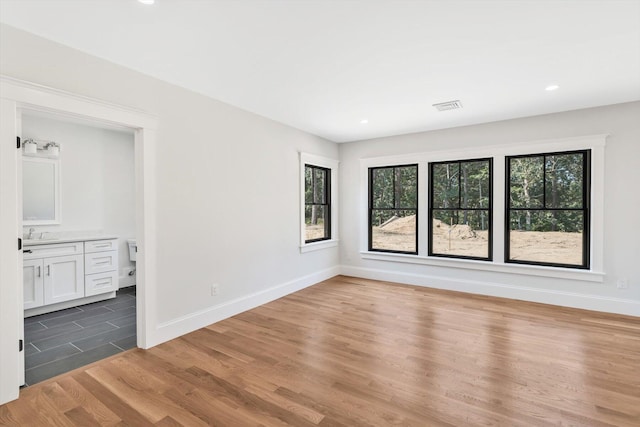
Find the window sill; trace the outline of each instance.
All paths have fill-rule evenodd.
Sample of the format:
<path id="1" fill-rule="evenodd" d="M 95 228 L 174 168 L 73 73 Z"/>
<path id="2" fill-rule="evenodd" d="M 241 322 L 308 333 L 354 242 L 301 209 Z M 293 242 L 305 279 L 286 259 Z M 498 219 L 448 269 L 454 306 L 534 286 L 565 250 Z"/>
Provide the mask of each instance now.
<path id="1" fill-rule="evenodd" d="M 335 239 L 326 240 L 305 244 L 300 247 L 300 253 L 304 253 L 316 251 L 333 247 L 337 247 L 339 240 Z"/>
<path id="2" fill-rule="evenodd" d="M 585 281 L 603 283 L 604 279 L 605 273 L 588 270 L 580 270 L 576 269 L 526 265 L 506 264 L 484 261 L 457 259 L 445 259 L 438 257 L 434 257 L 400 254 L 370 252 L 366 251 L 360 251 L 362 259 L 428 265 L 440 267 L 459 268 L 483 271 L 491 271 L 503 273 L 527 275 Z"/>

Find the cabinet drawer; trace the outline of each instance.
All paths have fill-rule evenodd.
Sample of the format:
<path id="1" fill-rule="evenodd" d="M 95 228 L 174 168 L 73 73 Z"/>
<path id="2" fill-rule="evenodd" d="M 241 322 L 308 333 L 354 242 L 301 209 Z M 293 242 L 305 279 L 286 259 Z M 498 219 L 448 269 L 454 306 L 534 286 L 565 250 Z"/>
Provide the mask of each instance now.
<path id="1" fill-rule="evenodd" d="M 117 271 L 86 275 L 85 278 L 85 296 L 91 296 L 103 293 L 114 291 L 118 289 L 118 275 Z"/>
<path id="2" fill-rule="evenodd" d="M 84 253 L 90 253 L 108 251 L 117 250 L 117 239 L 111 239 L 109 240 L 104 240 L 88 241 L 84 242 Z"/>
<path id="3" fill-rule="evenodd" d="M 85 274 L 92 274 L 118 270 L 118 251 L 109 251 L 105 252 L 88 253 L 84 255 L 85 263 Z"/>
<path id="4" fill-rule="evenodd" d="M 33 259 L 57 256 L 83 255 L 83 242 L 71 242 L 69 243 L 64 243 L 48 244 L 32 246 L 25 246 L 23 252 L 23 260 Z"/>

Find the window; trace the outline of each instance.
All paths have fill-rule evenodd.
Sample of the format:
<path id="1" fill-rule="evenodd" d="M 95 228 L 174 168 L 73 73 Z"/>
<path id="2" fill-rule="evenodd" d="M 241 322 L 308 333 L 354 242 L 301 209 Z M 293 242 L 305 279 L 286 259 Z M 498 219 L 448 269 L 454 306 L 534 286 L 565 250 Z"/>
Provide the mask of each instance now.
<path id="1" fill-rule="evenodd" d="M 492 158 L 460 161 L 429 163 L 430 190 L 429 199 L 429 255 L 448 257 L 488 260 L 492 260 Z"/>
<path id="2" fill-rule="evenodd" d="M 418 164 L 410 165 L 379 167 L 369 168 L 369 251 L 380 251 L 417 254 L 418 172 Z"/>
<path id="3" fill-rule="evenodd" d="M 305 164 L 304 174 L 305 184 L 304 196 L 305 202 L 305 243 L 308 243 L 331 239 L 331 169 Z"/>
<path id="4" fill-rule="evenodd" d="M 589 240 L 590 150 L 506 157 L 506 198 L 505 262 L 580 268 L 589 269 Z"/>
<path id="5" fill-rule="evenodd" d="M 308 153 L 299 152 L 299 208 L 300 252 L 304 253 L 337 247 L 339 230 L 338 199 L 338 172 L 339 162 L 334 159 Z"/>

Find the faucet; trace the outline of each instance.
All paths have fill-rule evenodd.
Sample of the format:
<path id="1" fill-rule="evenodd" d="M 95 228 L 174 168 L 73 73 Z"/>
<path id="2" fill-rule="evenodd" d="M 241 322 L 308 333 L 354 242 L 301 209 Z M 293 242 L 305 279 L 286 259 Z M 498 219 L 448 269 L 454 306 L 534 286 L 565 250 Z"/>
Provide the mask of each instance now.
<path id="1" fill-rule="evenodd" d="M 33 234 L 35 231 L 35 229 L 34 228 L 30 228 L 29 231 L 28 238 L 29 240 L 33 239 Z"/>

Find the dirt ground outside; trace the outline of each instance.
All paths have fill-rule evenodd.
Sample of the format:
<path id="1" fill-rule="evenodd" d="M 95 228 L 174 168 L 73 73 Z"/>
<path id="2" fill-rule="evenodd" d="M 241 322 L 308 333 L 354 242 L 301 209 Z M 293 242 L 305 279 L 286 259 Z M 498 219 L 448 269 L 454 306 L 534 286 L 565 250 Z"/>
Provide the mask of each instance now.
<path id="1" fill-rule="evenodd" d="M 582 265 L 582 245 L 583 237 L 582 233 L 556 232 L 515 231 L 511 231 L 510 236 L 510 256 L 512 260 L 521 260 L 552 263 L 576 265 Z"/>
<path id="2" fill-rule="evenodd" d="M 578 265 L 582 264 L 582 233 L 552 232 L 522 231 L 511 231 L 510 236 L 510 245 L 511 259 L 517 260 Z M 477 231 L 472 229 L 467 225 L 456 224 L 452 227 L 438 220 L 434 221 L 433 252 L 438 254 L 483 257 L 488 257 L 488 231 Z M 381 226 L 372 228 L 373 248 L 411 252 L 415 252 L 415 215 L 396 219 Z"/>
<path id="3" fill-rule="evenodd" d="M 324 229 L 324 224 L 320 223 L 321 224 L 314 225 L 310 224 L 306 224 L 305 231 L 305 240 L 309 240 L 318 239 L 324 237 L 325 232 Z"/>

